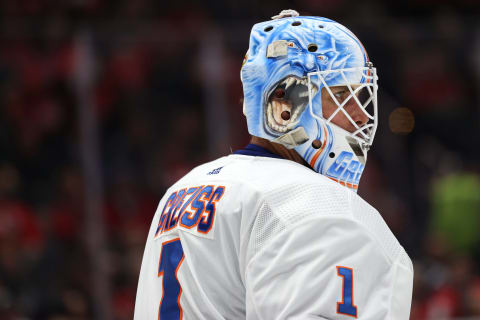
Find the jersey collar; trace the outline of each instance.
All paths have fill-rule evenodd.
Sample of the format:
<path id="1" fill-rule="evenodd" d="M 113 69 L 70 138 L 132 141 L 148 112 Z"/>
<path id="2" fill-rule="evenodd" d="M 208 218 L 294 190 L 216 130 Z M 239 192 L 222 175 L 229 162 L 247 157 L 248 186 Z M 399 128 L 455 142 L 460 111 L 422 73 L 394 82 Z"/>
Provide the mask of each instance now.
<path id="1" fill-rule="evenodd" d="M 232 154 L 237 154 L 250 156 L 271 157 L 269 158 L 285 159 L 279 155 L 275 154 L 268 150 L 262 147 L 255 144 L 249 144 L 243 149 L 237 150 Z"/>

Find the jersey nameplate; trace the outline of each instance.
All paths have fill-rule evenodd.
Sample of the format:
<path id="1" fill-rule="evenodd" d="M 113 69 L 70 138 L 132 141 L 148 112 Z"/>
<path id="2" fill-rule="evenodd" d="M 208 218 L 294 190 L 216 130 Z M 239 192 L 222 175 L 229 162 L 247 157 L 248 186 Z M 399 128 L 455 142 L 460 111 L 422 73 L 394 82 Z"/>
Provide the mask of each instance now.
<path id="1" fill-rule="evenodd" d="M 161 213 L 155 235 L 156 238 L 163 234 L 167 234 L 174 230 L 179 229 L 183 230 L 202 237 L 213 238 L 213 232 L 209 233 L 214 228 L 215 219 L 216 203 L 221 200 L 225 190 L 224 186 L 207 185 L 203 186 L 189 187 L 178 190 L 169 195 Z"/>

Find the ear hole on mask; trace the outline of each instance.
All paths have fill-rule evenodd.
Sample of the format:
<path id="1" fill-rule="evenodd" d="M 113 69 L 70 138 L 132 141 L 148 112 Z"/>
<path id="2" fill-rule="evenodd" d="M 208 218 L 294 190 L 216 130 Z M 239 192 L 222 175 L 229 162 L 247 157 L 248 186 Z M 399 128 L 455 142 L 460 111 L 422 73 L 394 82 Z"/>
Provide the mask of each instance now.
<path id="1" fill-rule="evenodd" d="M 322 146 L 322 142 L 321 141 L 317 139 L 318 140 L 314 140 L 312 143 L 312 146 L 313 148 L 318 149 Z"/>
<path id="2" fill-rule="evenodd" d="M 319 25 L 318 27 L 322 29 L 324 28 L 324 25 Z"/>
<path id="3" fill-rule="evenodd" d="M 293 26 L 297 26 L 301 25 L 301 22 L 300 21 L 296 21 L 291 24 Z"/>
<path id="4" fill-rule="evenodd" d="M 316 52 L 318 50 L 318 46 L 315 44 L 309 44 L 308 47 L 308 51 L 311 52 Z"/>
<path id="5" fill-rule="evenodd" d="M 272 30 L 273 28 L 273 26 L 268 26 L 263 30 L 266 32 L 268 32 Z"/>
<path id="6" fill-rule="evenodd" d="M 285 96 L 286 92 L 284 88 L 278 88 L 274 90 L 273 96 L 278 99 L 283 99 Z"/>

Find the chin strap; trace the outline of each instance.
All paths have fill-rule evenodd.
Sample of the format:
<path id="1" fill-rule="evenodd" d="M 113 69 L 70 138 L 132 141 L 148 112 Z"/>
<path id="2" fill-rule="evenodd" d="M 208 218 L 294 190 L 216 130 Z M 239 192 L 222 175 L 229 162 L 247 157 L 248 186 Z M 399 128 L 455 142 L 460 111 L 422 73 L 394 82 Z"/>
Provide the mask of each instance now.
<path id="1" fill-rule="evenodd" d="M 309 140 L 309 138 L 304 128 L 303 127 L 299 127 L 271 141 L 281 144 L 284 146 L 289 149 L 293 149 L 295 147 L 304 143 Z"/>

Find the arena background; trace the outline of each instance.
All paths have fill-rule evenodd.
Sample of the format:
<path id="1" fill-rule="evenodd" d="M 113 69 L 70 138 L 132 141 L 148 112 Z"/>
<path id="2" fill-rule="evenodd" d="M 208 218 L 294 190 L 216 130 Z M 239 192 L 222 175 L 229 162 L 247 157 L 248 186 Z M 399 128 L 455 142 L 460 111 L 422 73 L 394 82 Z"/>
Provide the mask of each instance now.
<path id="1" fill-rule="evenodd" d="M 217 1 L 93 0 L 43 1 L 38 0 L 2 1 L 0 10 L 0 319 L 44 319 L 55 320 L 106 319 L 132 319 L 138 275 L 147 231 L 158 202 L 167 187 L 194 166 L 226 154 L 249 143 L 240 101 L 242 94 L 239 71 L 252 25 L 290 7 L 306 14 L 330 17 L 349 27 L 362 40 L 380 75 L 380 124 L 358 192 L 381 212 L 388 224 L 413 259 L 415 267 L 415 285 L 411 319 L 480 319 L 480 25 L 479 2 L 474 0 L 362 1 L 336 0 Z"/>

